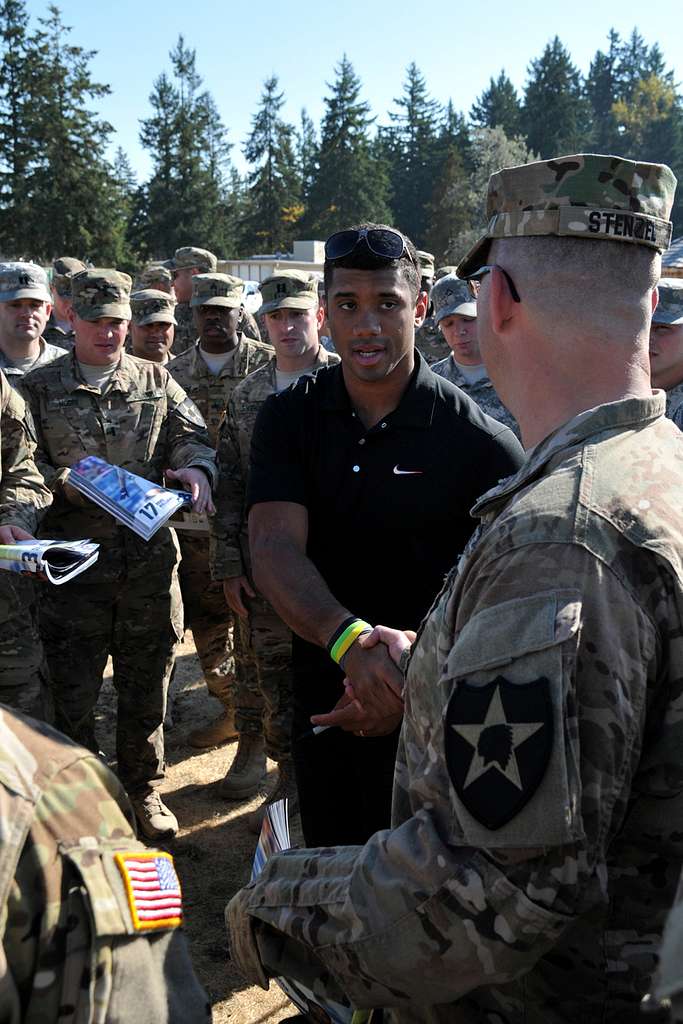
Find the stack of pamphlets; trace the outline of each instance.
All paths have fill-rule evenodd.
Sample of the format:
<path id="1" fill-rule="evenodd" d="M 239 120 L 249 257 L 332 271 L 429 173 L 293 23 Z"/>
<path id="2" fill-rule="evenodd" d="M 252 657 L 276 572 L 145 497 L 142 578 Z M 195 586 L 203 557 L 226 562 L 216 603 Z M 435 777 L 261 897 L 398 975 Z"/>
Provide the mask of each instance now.
<path id="1" fill-rule="evenodd" d="M 182 507 L 191 505 L 192 499 L 189 492 L 175 490 L 158 485 L 116 466 L 110 464 L 96 456 L 88 456 L 72 466 L 69 472 L 68 483 L 147 541 L 163 526 L 175 511 Z"/>
<path id="2" fill-rule="evenodd" d="M 320 994 L 315 994 L 299 981 L 277 976 L 276 983 L 298 1009 L 311 1020 L 328 1021 L 332 1024 L 364 1024 L 371 1019 L 371 1011 L 355 1011 L 348 1003 L 342 1004 L 328 997 L 323 998 Z M 252 868 L 251 882 L 260 874 L 266 862 L 273 853 L 289 849 L 291 845 L 288 817 L 288 801 L 284 799 L 269 805 L 262 826 Z"/>
<path id="3" fill-rule="evenodd" d="M 99 553 L 99 545 L 86 540 L 76 541 L 40 540 L 31 539 L 0 546 L 0 570 L 13 572 L 46 580 L 55 585 L 59 585 L 69 581 L 87 569 L 97 560 Z"/>

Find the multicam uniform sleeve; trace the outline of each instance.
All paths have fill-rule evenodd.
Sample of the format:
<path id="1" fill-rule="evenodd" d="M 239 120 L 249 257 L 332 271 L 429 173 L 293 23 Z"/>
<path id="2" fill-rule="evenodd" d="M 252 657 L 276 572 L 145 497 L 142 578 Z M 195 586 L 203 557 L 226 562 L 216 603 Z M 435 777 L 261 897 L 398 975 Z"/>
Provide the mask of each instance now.
<path id="1" fill-rule="evenodd" d="M 0 372 L 0 525 L 13 525 L 21 527 L 29 532 L 34 532 L 38 521 L 51 502 L 51 495 L 34 460 L 36 445 L 35 430 L 30 412 L 21 396 L 15 392 Z"/>
<path id="2" fill-rule="evenodd" d="M 661 670 L 662 648 L 653 619 L 609 567 L 578 545 L 527 546 L 478 568 L 457 606 L 448 587 L 441 595 L 418 638 L 409 668 L 405 715 L 393 797 L 403 823 L 373 836 L 364 847 L 293 851 L 275 855 L 256 882 L 236 897 L 234 929 L 257 922 L 253 938 L 268 973 L 295 972 L 295 951 L 302 946 L 329 972 L 356 1007 L 446 1004 L 479 987 L 504 983 L 528 971 L 580 915 L 605 901 L 606 850 L 624 820 L 633 776 L 641 756 L 646 698 Z M 661 589 L 648 606 L 666 608 L 667 583 L 650 575 L 652 589 Z M 634 872 L 654 870 L 655 843 L 650 864 L 634 865 Z M 274 939 L 278 932 L 292 938 L 292 944 Z"/>
<path id="3" fill-rule="evenodd" d="M 202 416 L 196 405 L 174 379 L 168 374 L 166 381 L 166 389 L 169 424 L 168 430 L 169 464 L 172 469 L 196 467 L 201 469 L 206 473 L 213 489 L 217 481 L 217 472 L 215 454 Z"/>
<path id="4" fill-rule="evenodd" d="M 246 484 L 241 465 L 235 404 L 231 396 L 226 414 L 219 429 L 217 448 L 218 484 L 215 493 L 216 514 L 210 519 L 210 568 L 212 579 L 221 580 L 243 575 L 245 571 L 239 540 L 244 514 Z"/>
<path id="5" fill-rule="evenodd" d="M 31 829 L 24 845 L 9 893 L 3 948 L 9 967 L 9 987 L 2 985 L 3 1020 L 57 1021 L 69 1006 L 69 1019 L 108 1021 L 135 1020 L 137 1024 L 206 1024 L 210 1019 L 210 1007 L 193 971 L 184 935 L 174 924 L 145 931 L 138 929 L 132 913 L 116 855 L 150 856 L 150 851 L 137 841 L 121 808 L 127 800 L 115 777 L 95 758 L 74 747 L 74 761 L 63 766 L 40 797 Z"/>

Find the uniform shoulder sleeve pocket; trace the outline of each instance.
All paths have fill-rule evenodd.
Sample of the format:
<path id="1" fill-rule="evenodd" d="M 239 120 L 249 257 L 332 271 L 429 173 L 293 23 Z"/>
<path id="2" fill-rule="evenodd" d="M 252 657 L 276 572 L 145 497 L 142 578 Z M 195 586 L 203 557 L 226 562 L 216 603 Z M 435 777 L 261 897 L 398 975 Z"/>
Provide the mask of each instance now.
<path id="1" fill-rule="evenodd" d="M 451 784 L 452 819 L 450 839 L 454 844 L 488 848 L 550 846 L 582 839 L 580 753 L 573 683 L 583 604 L 578 590 L 554 590 L 496 604 L 473 615 L 460 631 L 446 661 L 441 683 L 450 691 L 444 719 L 445 756 Z"/>
<path id="2" fill-rule="evenodd" d="M 149 850 L 131 839 L 128 845 L 117 842 L 84 842 L 77 846 L 61 847 L 61 851 L 80 876 L 90 908 L 95 931 L 98 936 L 131 935 L 141 932 L 167 930 L 177 927 L 182 923 L 182 899 L 180 886 L 171 855 L 161 851 Z"/>

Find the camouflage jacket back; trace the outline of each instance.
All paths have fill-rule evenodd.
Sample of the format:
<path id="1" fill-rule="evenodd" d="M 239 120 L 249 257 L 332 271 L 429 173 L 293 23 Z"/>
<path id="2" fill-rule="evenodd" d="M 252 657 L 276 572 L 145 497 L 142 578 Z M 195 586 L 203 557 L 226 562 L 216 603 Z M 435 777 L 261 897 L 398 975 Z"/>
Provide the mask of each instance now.
<path id="1" fill-rule="evenodd" d="M 664 395 L 626 400 L 584 412 L 536 447 L 518 473 L 481 498 L 474 510 L 480 525 L 422 625 L 408 665 L 404 722 L 396 767 L 392 830 L 378 833 L 363 847 L 286 853 L 273 858 L 251 891 L 248 913 L 303 942 L 357 1007 L 390 1006 L 389 1020 L 505 1024 L 623 1024 L 640 1020 L 639 1000 L 648 991 L 665 916 L 674 896 L 683 858 L 683 473 L 683 439 L 664 413 Z M 491 751 L 491 725 L 508 749 Z"/>
<path id="2" fill-rule="evenodd" d="M 55 498 L 43 522 L 41 534 L 46 537 L 91 538 L 101 544 L 99 561 L 83 576 L 86 583 L 117 579 L 124 572 L 145 572 L 149 557 L 159 569 L 174 563 L 178 555 L 173 534 L 164 526 L 147 543 L 89 500 L 73 505 L 66 497 L 63 489 L 69 467 L 87 455 L 95 455 L 153 482 L 162 484 L 164 470 L 195 466 L 205 471 L 214 484 L 216 478 L 215 457 L 203 420 L 197 408 L 163 366 L 125 354 L 103 394 L 83 381 L 73 352 L 27 375 L 21 386 L 32 412 L 38 439 L 36 461 Z"/>
<path id="3" fill-rule="evenodd" d="M 199 352 L 197 343 L 167 364 L 169 372 L 196 404 L 206 422 L 212 444 L 216 445 L 219 426 L 224 416 L 232 392 L 246 376 L 270 360 L 273 355 L 272 346 L 242 336 L 234 354 L 234 360 L 217 374 L 213 374 Z"/>

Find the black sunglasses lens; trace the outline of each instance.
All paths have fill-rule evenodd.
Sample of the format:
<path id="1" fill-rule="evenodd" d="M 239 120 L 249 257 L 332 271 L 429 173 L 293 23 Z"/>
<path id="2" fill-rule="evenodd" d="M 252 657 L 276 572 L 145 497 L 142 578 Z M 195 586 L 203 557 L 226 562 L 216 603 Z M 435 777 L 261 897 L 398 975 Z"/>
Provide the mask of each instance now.
<path id="1" fill-rule="evenodd" d="M 394 231 L 385 229 L 368 229 L 366 240 L 371 251 L 376 255 L 390 259 L 400 259 L 404 251 L 404 240 L 401 235 Z"/>
<path id="2" fill-rule="evenodd" d="M 350 229 L 335 233 L 328 238 L 325 244 L 325 257 L 329 260 L 333 260 L 340 259 L 348 255 L 353 251 L 359 240 L 359 231 Z"/>

